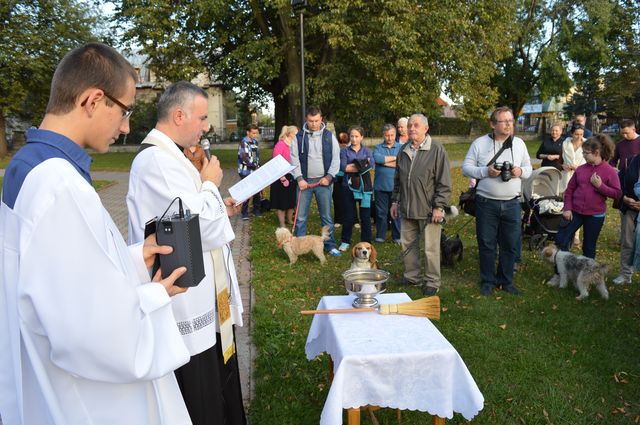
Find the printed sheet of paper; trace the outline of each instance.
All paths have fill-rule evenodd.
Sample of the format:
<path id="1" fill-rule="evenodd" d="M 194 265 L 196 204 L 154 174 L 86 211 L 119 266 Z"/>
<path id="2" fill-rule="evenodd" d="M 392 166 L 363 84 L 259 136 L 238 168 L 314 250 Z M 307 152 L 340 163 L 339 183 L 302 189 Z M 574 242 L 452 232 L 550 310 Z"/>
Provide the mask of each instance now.
<path id="1" fill-rule="evenodd" d="M 279 155 L 266 163 L 246 177 L 228 189 L 231 196 L 236 202 L 236 206 L 247 200 L 283 176 L 292 171 L 295 167 L 280 155 Z"/>

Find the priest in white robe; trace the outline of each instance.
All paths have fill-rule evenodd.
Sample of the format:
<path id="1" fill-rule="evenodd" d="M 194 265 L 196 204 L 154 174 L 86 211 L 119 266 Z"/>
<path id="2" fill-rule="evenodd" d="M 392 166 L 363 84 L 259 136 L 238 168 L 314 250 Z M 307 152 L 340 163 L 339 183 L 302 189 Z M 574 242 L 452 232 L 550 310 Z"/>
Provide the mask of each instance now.
<path id="1" fill-rule="evenodd" d="M 216 424 L 241 425 L 246 423 L 242 400 L 237 359 L 233 337 L 233 324 L 242 326 L 242 303 L 233 260 L 228 244 L 235 238 L 229 217 L 240 212 L 231 199 L 223 199 L 218 188 L 222 179 L 222 171 L 216 158 L 206 161 L 199 172 L 185 156 L 182 150 L 197 145 L 208 128 L 208 93 L 193 84 L 182 81 L 168 87 L 158 101 L 158 122 L 142 143 L 141 149 L 134 159 L 131 170 L 127 198 L 129 214 L 129 238 L 132 243 L 142 241 L 146 221 L 156 217 L 161 217 L 175 198 L 179 196 L 185 209 L 199 216 L 205 276 L 199 284 L 173 299 L 173 308 L 179 328 L 192 357 L 189 363 L 175 372 L 194 425 Z"/>
<path id="2" fill-rule="evenodd" d="M 147 424 L 191 424 L 190 419 L 172 371 L 188 361 L 189 353 L 175 324 L 170 296 L 185 291 L 172 284 L 185 270 L 176 270 L 166 280 L 150 282 L 149 269 L 157 252 L 171 252 L 148 242 L 128 248 L 93 188 L 89 168 L 91 160 L 83 148 L 104 152 L 121 135 L 129 132 L 129 118 L 135 98 L 136 71 L 126 60 L 111 47 L 92 42 L 65 55 L 55 72 L 47 112 L 39 128 L 27 131 L 27 144 L 13 158 L 6 170 L 0 207 L 0 390 L 0 412 L 4 425 Z"/>

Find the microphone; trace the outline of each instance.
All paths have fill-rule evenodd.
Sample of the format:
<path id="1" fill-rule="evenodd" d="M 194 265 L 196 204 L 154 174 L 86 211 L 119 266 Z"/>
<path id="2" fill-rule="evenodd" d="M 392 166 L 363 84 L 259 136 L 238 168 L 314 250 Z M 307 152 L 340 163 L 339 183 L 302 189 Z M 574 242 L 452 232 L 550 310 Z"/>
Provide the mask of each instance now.
<path id="1" fill-rule="evenodd" d="M 207 158 L 207 160 L 210 160 L 211 156 L 210 151 L 210 143 L 208 139 L 207 138 L 203 138 L 201 142 L 201 145 Z"/>

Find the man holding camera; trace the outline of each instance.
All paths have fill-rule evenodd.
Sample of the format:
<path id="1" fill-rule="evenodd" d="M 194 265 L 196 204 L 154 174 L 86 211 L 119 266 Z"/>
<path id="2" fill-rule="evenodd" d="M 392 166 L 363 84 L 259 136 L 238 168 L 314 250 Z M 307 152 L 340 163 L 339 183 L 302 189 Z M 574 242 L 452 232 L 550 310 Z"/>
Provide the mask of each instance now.
<path id="1" fill-rule="evenodd" d="M 440 285 L 440 250 L 441 224 L 444 219 L 444 208 L 448 205 L 452 189 L 452 183 L 447 153 L 442 144 L 433 140 L 427 133 L 429 128 L 427 117 L 421 114 L 413 114 L 408 121 L 409 142 L 403 145 L 398 154 L 390 214 L 393 219 L 397 219 L 401 211 L 401 241 L 404 265 L 404 282 L 408 284 L 422 284 L 423 295 L 432 296 L 438 292 Z M 421 279 L 420 266 L 420 237 L 424 237 L 425 251 L 425 279 Z"/>
<path id="2" fill-rule="evenodd" d="M 520 197 L 522 185 L 520 179 L 530 177 L 532 170 L 530 159 L 526 146 L 522 139 L 513 136 L 514 126 L 514 118 L 512 110 L 507 107 L 498 107 L 491 113 L 490 122 L 493 132 L 477 139 L 472 143 L 463 162 L 462 170 L 465 177 L 477 179 L 475 204 L 477 237 L 481 277 L 481 295 L 490 296 L 494 289 L 500 288 L 513 295 L 517 295 L 521 292 L 513 285 L 513 275 L 514 265 L 519 249 L 521 226 L 521 214 Z M 496 272 L 495 261 L 499 246 L 498 265 Z"/>

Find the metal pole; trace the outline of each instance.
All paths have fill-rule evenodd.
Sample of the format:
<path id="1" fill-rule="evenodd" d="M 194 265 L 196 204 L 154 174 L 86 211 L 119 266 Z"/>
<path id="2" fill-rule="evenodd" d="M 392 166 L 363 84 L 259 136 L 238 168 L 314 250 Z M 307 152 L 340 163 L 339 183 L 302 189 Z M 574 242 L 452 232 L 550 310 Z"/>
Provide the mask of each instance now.
<path id="1" fill-rule="evenodd" d="M 304 27 L 303 10 L 300 10 L 300 47 L 301 69 L 301 82 L 300 86 L 301 102 L 301 128 L 303 128 L 305 121 L 306 102 L 305 97 L 305 73 L 304 50 Z"/>

